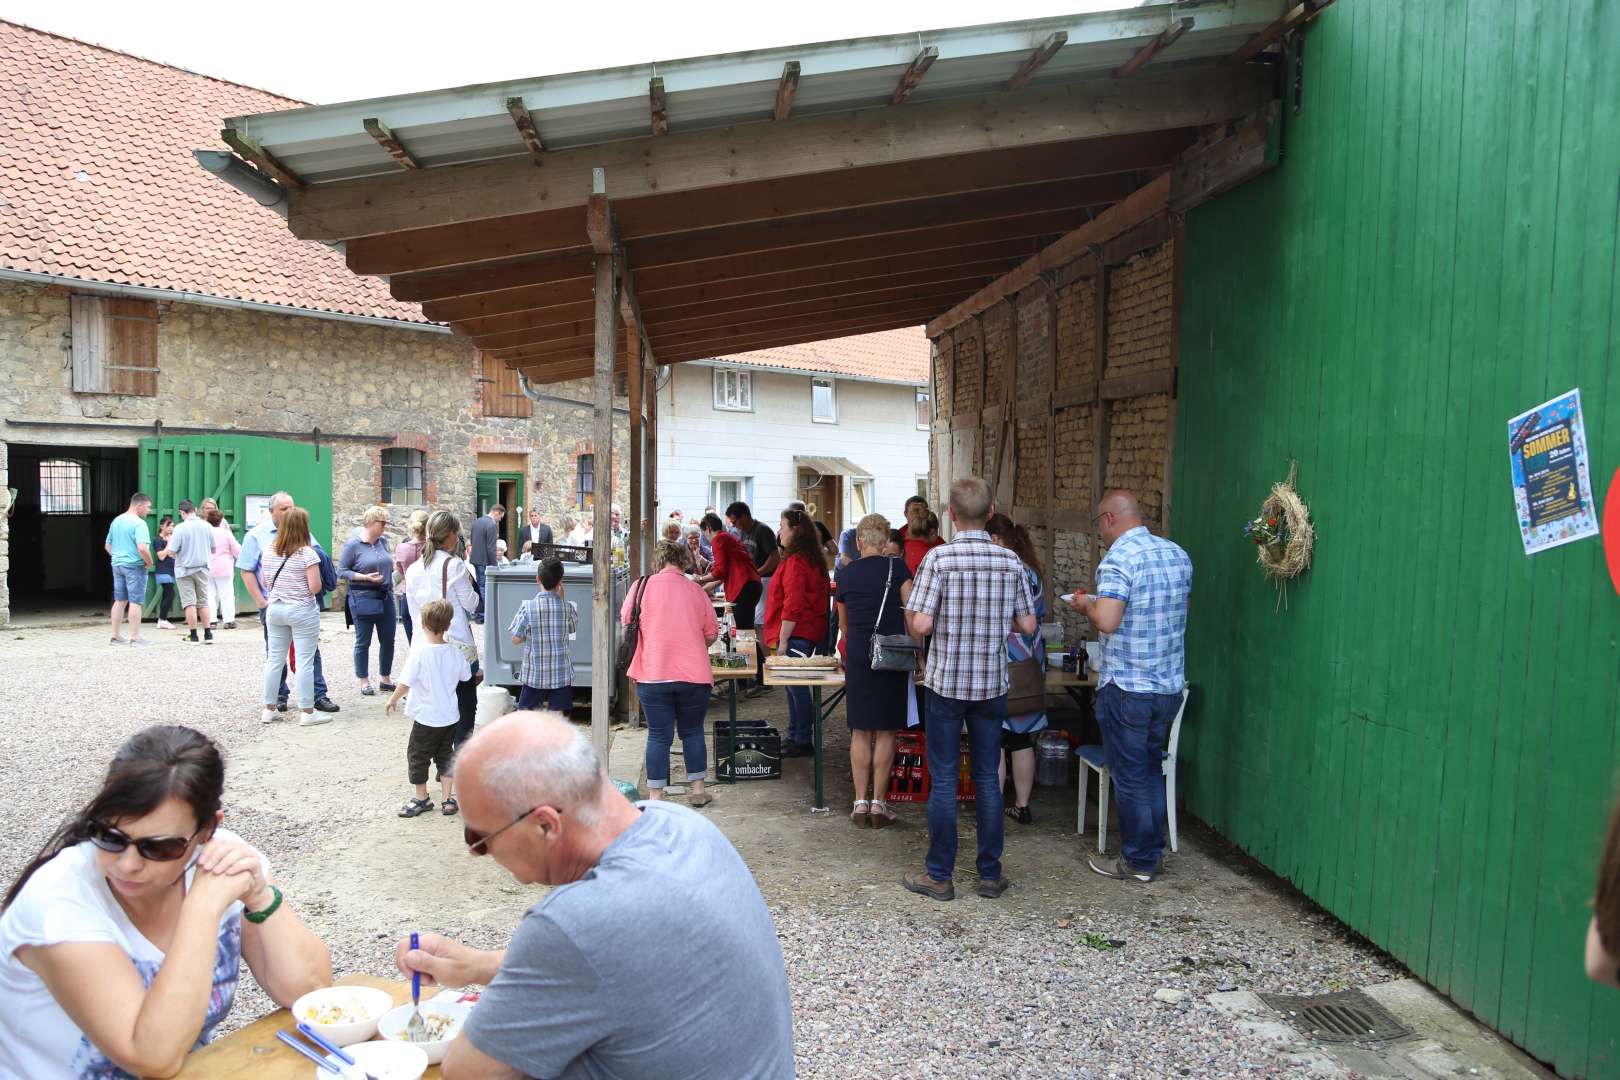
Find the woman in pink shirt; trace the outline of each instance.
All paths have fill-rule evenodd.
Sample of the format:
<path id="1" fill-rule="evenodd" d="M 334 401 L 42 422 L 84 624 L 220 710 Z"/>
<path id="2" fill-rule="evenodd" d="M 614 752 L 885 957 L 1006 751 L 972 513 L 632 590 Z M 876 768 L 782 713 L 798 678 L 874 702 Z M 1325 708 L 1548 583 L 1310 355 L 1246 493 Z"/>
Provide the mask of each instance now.
<path id="1" fill-rule="evenodd" d="M 235 629 L 235 561 L 241 550 L 240 545 L 218 508 L 215 506 L 204 511 L 204 515 L 213 532 L 213 546 L 208 565 L 208 606 L 211 612 L 209 621 L 221 624 L 223 629 Z"/>
<path id="2" fill-rule="evenodd" d="M 654 556 L 655 572 L 631 585 L 621 612 L 622 624 L 630 625 L 639 598 L 640 626 L 636 650 L 627 674 L 634 682 L 648 730 L 645 759 L 650 799 L 663 800 L 670 770 L 669 756 L 675 733 L 680 734 L 690 790 L 689 805 L 700 808 L 713 800 L 705 789 L 707 758 L 704 723 L 713 681 L 708 646 L 717 638 L 718 628 L 712 601 L 702 588 L 685 575 L 692 566 L 692 555 L 685 545 L 660 541 Z"/>

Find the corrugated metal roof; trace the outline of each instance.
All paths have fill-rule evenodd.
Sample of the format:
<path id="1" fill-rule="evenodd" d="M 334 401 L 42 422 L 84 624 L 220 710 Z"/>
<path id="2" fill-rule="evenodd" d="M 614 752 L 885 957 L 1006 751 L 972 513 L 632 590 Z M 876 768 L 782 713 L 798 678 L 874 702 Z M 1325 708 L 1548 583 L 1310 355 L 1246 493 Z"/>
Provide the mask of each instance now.
<path id="1" fill-rule="evenodd" d="M 802 66 L 792 113 L 796 116 L 887 105 L 901 75 L 923 47 L 935 47 L 939 56 L 909 100 L 921 102 L 1000 91 L 1025 58 L 1054 32 L 1066 32 L 1067 44 L 1033 77 L 1032 86 L 1099 77 L 1123 65 L 1142 45 L 1181 19 L 1192 18 L 1193 26 L 1151 66 L 1176 64 L 1228 55 L 1284 12 L 1288 0 L 1213 0 L 1209 2 L 1145 3 L 1103 12 L 884 36 L 686 59 L 234 117 L 226 122 L 257 142 L 308 184 L 398 172 L 399 166 L 363 129 L 363 119 L 379 118 L 425 168 L 528 154 L 504 102 L 521 96 L 547 149 L 582 146 L 648 135 L 650 127 L 648 83 L 655 76 L 663 79 L 671 133 L 770 120 L 784 63 L 795 60 Z"/>

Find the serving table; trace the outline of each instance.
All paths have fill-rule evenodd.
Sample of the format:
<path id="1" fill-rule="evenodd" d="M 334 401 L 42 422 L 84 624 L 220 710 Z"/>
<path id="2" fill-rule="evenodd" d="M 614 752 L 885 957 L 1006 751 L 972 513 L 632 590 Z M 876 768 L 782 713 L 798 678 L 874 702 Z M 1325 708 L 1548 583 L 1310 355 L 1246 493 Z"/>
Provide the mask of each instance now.
<path id="1" fill-rule="evenodd" d="M 839 667 L 810 669 L 772 666 L 768 660 L 765 665 L 764 682 L 766 686 L 805 687 L 811 688 L 814 707 L 813 714 L 814 801 L 812 813 L 829 813 L 824 796 L 823 749 L 823 724 L 847 693 L 845 674 Z M 822 690 L 828 687 L 837 688 L 823 707 Z"/>

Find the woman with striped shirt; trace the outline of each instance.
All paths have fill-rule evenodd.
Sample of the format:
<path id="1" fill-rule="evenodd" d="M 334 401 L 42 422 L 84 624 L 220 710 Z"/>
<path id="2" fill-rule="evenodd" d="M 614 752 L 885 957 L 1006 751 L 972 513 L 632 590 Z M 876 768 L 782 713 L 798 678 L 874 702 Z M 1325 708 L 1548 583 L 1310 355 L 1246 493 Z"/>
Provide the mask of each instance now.
<path id="1" fill-rule="evenodd" d="M 268 724 L 277 718 L 276 702 L 287 651 L 292 644 L 301 727 L 330 722 L 328 714 L 314 712 L 314 656 L 320 625 L 320 613 L 316 601 L 321 585 L 319 556 L 313 548 L 307 511 L 294 506 L 284 513 L 271 549 L 263 555 L 260 571 L 267 603 L 264 613 L 267 636 L 267 655 L 264 676 L 264 710 L 261 719 Z"/>

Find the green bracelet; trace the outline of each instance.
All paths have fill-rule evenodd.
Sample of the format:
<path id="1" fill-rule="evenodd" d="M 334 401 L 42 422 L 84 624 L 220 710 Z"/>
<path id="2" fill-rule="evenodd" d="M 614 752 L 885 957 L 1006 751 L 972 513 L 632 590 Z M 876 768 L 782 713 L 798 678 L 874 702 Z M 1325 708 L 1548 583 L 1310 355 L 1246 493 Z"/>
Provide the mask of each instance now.
<path id="1" fill-rule="evenodd" d="M 283 899 L 283 893 L 278 887 L 272 884 L 270 887 L 273 894 L 273 899 L 269 906 L 258 912 L 250 912 L 244 911 L 244 917 L 250 922 L 256 924 L 262 924 L 279 908 Z"/>

